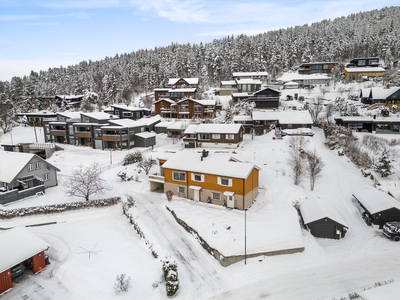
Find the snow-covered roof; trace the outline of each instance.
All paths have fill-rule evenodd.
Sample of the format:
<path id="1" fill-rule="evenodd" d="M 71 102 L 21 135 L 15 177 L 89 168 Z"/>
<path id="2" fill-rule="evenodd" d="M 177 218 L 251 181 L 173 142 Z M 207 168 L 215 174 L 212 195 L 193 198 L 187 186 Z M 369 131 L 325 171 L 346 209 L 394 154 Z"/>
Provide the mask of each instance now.
<path id="1" fill-rule="evenodd" d="M 250 79 L 244 78 L 246 79 L 236 79 L 237 84 L 260 84 L 261 86 L 262 82 L 260 80 L 256 79 Z"/>
<path id="2" fill-rule="evenodd" d="M 137 127 L 146 125 L 140 120 L 124 119 L 119 119 L 117 120 L 110 120 L 109 123 L 115 125 L 119 126 L 132 127 Z"/>
<path id="3" fill-rule="evenodd" d="M 241 130 L 242 126 L 241 124 L 199 124 L 196 130 L 196 133 L 211 133 L 232 134 L 236 134 Z"/>
<path id="4" fill-rule="evenodd" d="M 190 124 L 186 129 L 184 132 L 184 134 L 196 134 L 196 130 L 199 125 L 195 124 Z"/>
<path id="5" fill-rule="evenodd" d="M 269 90 L 279 93 L 280 93 L 280 91 L 276 89 L 269 87 L 265 87 L 267 88 L 262 88 L 261 90 L 254 92 L 254 96 L 255 95 L 263 91 L 268 89 Z"/>
<path id="6" fill-rule="evenodd" d="M 170 126 L 170 124 L 171 126 L 173 122 L 165 121 L 163 121 L 158 123 L 154 126 L 157 128 L 163 127 L 166 128 Z"/>
<path id="7" fill-rule="evenodd" d="M 152 90 L 157 91 L 167 91 L 170 89 L 168 88 L 155 88 Z"/>
<path id="8" fill-rule="evenodd" d="M 400 201 L 400 187 L 392 187 L 388 189 L 388 192 L 398 201 Z"/>
<path id="9" fill-rule="evenodd" d="M 15 114 L 18 116 L 42 116 L 44 117 L 49 116 L 51 117 L 57 115 L 56 113 L 45 111 L 41 112 L 27 112 Z"/>
<path id="10" fill-rule="evenodd" d="M 299 84 L 299 83 L 291 81 L 287 82 L 283 85 L 286 86 L 298 86 Z"/>
<path id="11" fill-rule="evenodd" d="M 305 224 L 308 224 L 321 219 L 328 218 L 338 223 L 347 227 L 348 226 L 341 215 L 336 207 L 328 201 L 323 199 L 315 198 L 311 198 L 313 199 L 308 199 L 303 202 L 300 206 L 300 211 Z"/>
<path id="12" fill-rule="evenodd" d="M 157 135 L 153 132 L 143 132 L 139 133 L 136 133 L 135 135 L 145 139 L 148 138 L 154 137 Z"/>
<path id="13" fill-rule="evenodd" d="M 252 121 L 252 117 L 250 116 L 241 115 L 239 116 L 235 116 L 233 117 L 233 121 Z"/>
<path id="14" fill-rule="evenodd" d="M 166 128 L 169 130 L 184 130 L 188 127 L 189 123 L 187 122 L 182 121 L 179 121 L 171 123 L 171 125 Z"/>
<path id="15" fill-rule="evenodd" d="M 288 135 L 314 135 L 314 131 L 310 128 L 297 128 L 295 129 L 283 129 L 282 131 Z"/>
<path id="16" fill-rule="evenodd" d="M 170 93 L 178 92 L 185 93 L 194 93 L 196 90 L 196 88 L 180 88 L 178 89 L 171 89 L 167 91 Z"/>
<path id="17" fill-rule="evenodd" d="M 77 99 L 82 98 L 85 96 L 83 95 L 57 95 L 55 96 L 66 100 L 73 100 Z"/>
<path id="18" fill-rule="evenodd" d="M 345 68 L 345 72 L 346 71 L 349 73 L 353 73 L 370 72 L 384 72 L 385 70 L 384 68 L 380 67 L 348 67 L 350 68 Z"/>
<path id="19" fill-rule="evenodd" d="M 69 119 L 76 119 L 81 117 L 81 113 L 79 112 L 57 112 L 57 116 L 58 115 L 65 117 Z"/>
<path id="20" fill-rule="evenodd" d="M 199 82 L 199 78 L 170 78 L 168 82 L 168 85 L 173 85 L 175 84 L 181 79 L 185 80 L 188 84 L 198 84 Z"/>
<path id="21" fill-rule="evenodd" d="M 392 87 L 388 89 L 379 87 L 374 87 L 376 88 L 371 88 L 372 94 L 372 99 L 385 99 L 400 89 L 400 87 Z"/>
<path id="22" fill-rule="evenodd" d="M 235 178 L 246 179 L 254 168 L 259 168 L 252 164 L 247 163 L 229 162 L 230 155 L 218 154 L 210 154 L 201 161 L 201 153 L 184 151 L 181 151 L 170 157 L 164 164 L 162 168 L 176 170 L 187 171 L 205 174 L 210 174 L 229 177 L 230 178 Z"/>
<path id="23" fill-rule="evenodd" d="M 84 116 L 97 119 L 98 120 L 106 120 L 110 119 L 110 114 L 103 112 L 92 112 L 88 113 L 81 113 L 82 116 Z"/>
<path id="24" fill-rule="evenodd" d="M 364 88 L 360 89 L 360 96 L 366 98 L 364 97 L 368 97 L 370 96 L 371 88 Z"/>
<path id="25" fill-rule="evenodd" d="M 233 77 L 238 77 L 255 76 L 268 76 L 268 72 L 264 71 L 259 71 L 261 72 L 234 72 L 232 73 Z"/>
<path id="26" fill-rule="evenodd" d="M 240 92 L 242 93 L 232 93 L 232 97 L 246 97 L 250 96 L 249 93 L 245 92 Z"/>
<path id="27" fill-rule="evenodd" d="M 41 252 L 49 248 L 49 244 L 34 234 L 24 227 L 17 227 L 5 231 L 0 234 L 0 273 L 1 273 Z"/>
<path id="28" fill-rule="evenodd" d="M 40 157 L 35 154 L 29 153 L 14 152 L 4 151 L 0 151 L 0 182 L 10 183 L 21 171 L 29 162 L 33 158 L 35 157 L 47 164 L 53 167 L 58 171 L 61 171 Z"/>
<path id="29" fill-rule="evenodd" d="M 308 111 L 297 111 L 289 110 L 287 111 L 253 111 L 252 116 L 253 120 L 258 121 L 265 120 L 278 121 L 282 124 L 314 124 Z"/>
<path id="30" fill-rule="evenodd" d="M 172 100 L 168 98 L 164 98 L 160 99 L 154 102 L 154 104 L 157 103 L 164 101 L 168 102 L 172 104 L 176 104 L 176 101 Z"/>
<path id="31" fill-rule="evenodd" d="M 236 85 L 236 81 L 232 80 L 228 81 L 221 81 L 221 85 Z"/>
<path id="32" fill-rule="evenodd" d="M 372 187 L 368 187 L 354 193 L 353 196 L 372 214 L 380 212 L 388 209 L 395 208 L 400 209 L 400 203 L 388 194 L 377 189 Z"/>
<path id="33" fill-rule="evenodd" d="M 390 283 L 382 286 L 375 287 L 371 289 L 362 291 L 357 293 L 362 299 L 367 300 L 398 300 L 399 298 L 399 293 L 400 285 L 399 281 L 394 283 Z"/>
<path id="34" fill-rule="evenodd" d="M 323 80 L 330 79 L 330 77 L 324 74 L 308 74 L 290 73 L 285 73 L 278 79 L 285 82 L 287 82 L 295 80 L 315 80 L 319 79 Z"/>
<path id="35" fill-rule="evenodd" d="M 346 122 L 360 122 L 383 123 L 400 123 L 400 118 L 396 117 L 378 117 L 375 119 L 372 117 L 351 116 L 342 116 L 340 117 L 335 117 L 335 121 L 337 119 L 342 120 Z"/>
<path id="36" fill-rule="evenodd" d="M 111 105 L 111 107 L 119 109 L 127 110 L 132 111 L 141 111 L 146 109 L 138 107 L 137 107 L 125 105 Z"/>
<path id="37" fill-rule="evenodd" d="M 328 64 L 338 64 L 334 62 L 310 62 L 308 63 L 303 63 L 299 66 L 308 65 L 313 65 Z"/>
<path id="38" fill-rule="evenodd" d="M 145 117 L 138 120 L 145 125 L 150 125 L 161 120 L 161 119 L 160 115 L 155 115 L 157 116 L 149 117 Z"/>

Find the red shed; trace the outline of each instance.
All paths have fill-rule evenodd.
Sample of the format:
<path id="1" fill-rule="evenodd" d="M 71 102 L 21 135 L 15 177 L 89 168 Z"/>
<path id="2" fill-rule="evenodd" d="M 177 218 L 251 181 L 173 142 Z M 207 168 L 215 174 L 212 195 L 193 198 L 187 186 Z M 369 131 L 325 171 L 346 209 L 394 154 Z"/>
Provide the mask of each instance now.
<path id="1" fill-rule="evenodd" d="M 11 269 L 12 267 L 29 259 L 32 259 L 33 271 L 35 274 L 46 266 L 45 259 L 44 250 L 47 250 L 49 247 L 48 243 L 43 240 L 24 227 L 17 227 L 0 233 L 0 294 L 12 288 Z"/>

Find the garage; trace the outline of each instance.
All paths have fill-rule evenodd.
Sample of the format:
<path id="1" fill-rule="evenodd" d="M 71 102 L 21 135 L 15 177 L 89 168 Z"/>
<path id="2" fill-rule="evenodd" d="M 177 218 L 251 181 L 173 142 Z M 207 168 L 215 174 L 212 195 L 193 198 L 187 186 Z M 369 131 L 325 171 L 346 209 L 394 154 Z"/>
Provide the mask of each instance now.
<path id="1" fill-rule="evenodd" d="M 339 209 L 332 204 L 326 200 L 316 198 L 314 199 L 308 199 L 303 202 L 300 206 L 300 212 L 301 216 L 304 226 L 313 236 L 321 238 L 340 239 L 344 237 L 348 229 L 348 226 L 339 212 Z"/>
<path id="2" fill-rule="evenodd" d="M 0 295 L 12 288 L 12 278 L 21 274 L 24 273 L 26 268 L 31 268 L 33 273 L 35 274 L 43 269 L 46 265 L 45 253 L 43 252 L 49 249 L 49 244 L 37 236 L 24 227 L 19 227 L 7 230 L 0 233 Z"/>

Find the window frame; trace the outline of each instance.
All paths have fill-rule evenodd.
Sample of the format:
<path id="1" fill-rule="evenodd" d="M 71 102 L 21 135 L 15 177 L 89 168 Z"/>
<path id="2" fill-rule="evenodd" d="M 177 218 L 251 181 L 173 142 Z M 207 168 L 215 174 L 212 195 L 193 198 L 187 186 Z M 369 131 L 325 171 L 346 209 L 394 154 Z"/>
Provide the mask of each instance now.
<path id="1" fill-rule="evenodd" d="M 182 194 L 186 195 L 186 187 L 182 186 L 178 186 L 177 188 L 177 192 L 178 194 Z M 183 192 L 179 191 L 182 190 L 183 190 Z"/>
<path id="2" fill-rule="evenodd" d="M 215 192 L 211 192 L 211 200 L 216 201 L 221 201 L 221 193 Z M 215 199 L 214 195 L 218 195 L 217 199 L 216 197 Z"/>
<path id="3" fill-rule="evenodd" d="M 185 172 L 173 171 L 172 172 L 172 178 L 175 182 L 176 181 L 186 182 L 186 174 Z M 179 174 L 178 177 L 180 179 L 176 179 L 175 177 L 175 174 Z M 182 175 L 183 173 L 183 177 L 184 177 L 182 181 L 180 174 L 181 175 Z"/>

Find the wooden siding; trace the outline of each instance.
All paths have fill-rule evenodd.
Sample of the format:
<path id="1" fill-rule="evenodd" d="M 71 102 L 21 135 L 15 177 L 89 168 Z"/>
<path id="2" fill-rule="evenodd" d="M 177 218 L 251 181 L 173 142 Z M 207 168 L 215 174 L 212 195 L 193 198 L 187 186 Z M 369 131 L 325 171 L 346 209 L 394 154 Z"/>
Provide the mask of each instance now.
<path id="1" fill-rule="evenodd" d="M 103 134 L 102 136 L 102 140 L 105 141 L 121 141 L 121 139 L 120 135 L 107 135 Z"/>
<path id="2" fill-rule="evenodd" d="M 91 138 L 92 136 L 91 132 L 74 132 L 74 136 L 80 138 Z"/>
<path id="3" fill-rule="evenodd" d="M 384 224 L 387 222 L 398 221 L 400 221 L 400 210 L 395 208 L 390 208 L 392 209 L 385 210 L 375 214 L 371 215 L 372 219 L 372 223 L 375 225 L 379 225 L 379 228 L 382 229 Z"/>
<path id="4" fill-rule="evenodd" d="M 310 230 L 311 234 L 315 237 L 324 238 L 336 239 L 340 239 L 340 234 L 339 236 L 336 232 L 338 229 L 341 233 L 343 238 L 343 228 L 344 226 L 328 218 L 324 218 L 310 223 L 306 225 Z"/>
<path id="5" fill-rule="evenodd" d="M 0 294 L 1 294 L 8 290 L 12 288 L 12 284 L 11 269 L 9 269 L 1 273 L 0 274 Z"/>
<path id="6" fill-rule="evenodd" d="M 64 130 L 50 130 L 50 135 L 57 136 L 66 136 L 66 131 Z"/>
<path id="7" fill-rule="evenodd" d="M 45 260 L 45 256 L 44 251 L 41 252 L 32 257 L 33 269 L 33 273 L 36 273 L 42 270 L 46 265 Z"/>

